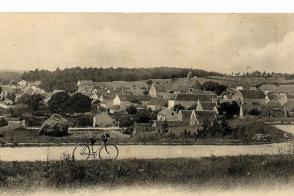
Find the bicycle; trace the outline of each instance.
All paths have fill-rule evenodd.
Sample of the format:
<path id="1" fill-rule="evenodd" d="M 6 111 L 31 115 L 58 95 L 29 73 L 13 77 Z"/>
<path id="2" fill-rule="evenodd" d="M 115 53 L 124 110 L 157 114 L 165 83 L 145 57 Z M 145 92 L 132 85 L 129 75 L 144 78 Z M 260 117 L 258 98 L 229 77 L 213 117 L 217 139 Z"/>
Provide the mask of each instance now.
<path id="1" fill-rule="evenodd" d="M 101 161 L 102 160 L 110 159 L 112 160 L 116 160 L 118 156 L 119 152 L 118 147 L 114 144 L 107 144 L 109 138 L 110 140 L 110 135 L 107 133 L 101 135 L 102 144 L 101 145 L 97 150 L 94 150 L 93 146 L 94 146 L 97 140 L 97 138 L 89 138 L 90 142 L 90 146 L 86 143 L 80 143 L 76 145 L 73 151 L 72 158 L 74 160 L 87 160 L 90 158 L 88 157 L 96 158 L 98 153 L 98 156 Z"/>

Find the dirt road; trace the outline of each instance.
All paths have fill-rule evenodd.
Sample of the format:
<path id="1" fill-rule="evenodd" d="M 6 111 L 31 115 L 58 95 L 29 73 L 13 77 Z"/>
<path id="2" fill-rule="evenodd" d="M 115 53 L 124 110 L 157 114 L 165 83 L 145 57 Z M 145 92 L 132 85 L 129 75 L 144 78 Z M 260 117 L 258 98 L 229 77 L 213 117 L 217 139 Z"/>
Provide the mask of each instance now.
<path id="1" fill-rule="evenodd" d="M 186 158 L 196 158 L 213 156 L 227 156 L 250 155 L 273 154 L 277 154 L 282 152 L 287 153 L 290 149 L 294 149 L 293 144 L 287 142 L 283 143 L 266 144 L 258 145 L 122 145 L 118 146 L 119 148 L 119 154 L 118 159 L 142 159 L 165 158 L 177 158 L 181 157 Z M 58 147 L 20 147 L 12 148 L 10 147 L 0 148 L 0 160 L 5 161 L 34 161 L 59 160 L 63 157 L 62 153 L 71 154 L 74 146 L 60 146 Z"/>

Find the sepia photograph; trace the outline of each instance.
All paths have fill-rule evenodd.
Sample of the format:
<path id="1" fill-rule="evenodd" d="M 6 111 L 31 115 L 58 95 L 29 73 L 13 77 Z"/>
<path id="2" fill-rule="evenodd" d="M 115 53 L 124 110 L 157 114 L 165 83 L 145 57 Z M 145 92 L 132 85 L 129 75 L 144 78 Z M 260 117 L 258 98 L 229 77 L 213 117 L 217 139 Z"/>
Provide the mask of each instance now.
<path id="1" fill-rule="evenodd" d="M 142 196 L 157 195 L 167 196 L 186 195 L 294 195 L 294 187 L 294 14 L 288 13 L 106 13 L 54 12 L 0 12 L 0 195 L 118 195 Z"/>

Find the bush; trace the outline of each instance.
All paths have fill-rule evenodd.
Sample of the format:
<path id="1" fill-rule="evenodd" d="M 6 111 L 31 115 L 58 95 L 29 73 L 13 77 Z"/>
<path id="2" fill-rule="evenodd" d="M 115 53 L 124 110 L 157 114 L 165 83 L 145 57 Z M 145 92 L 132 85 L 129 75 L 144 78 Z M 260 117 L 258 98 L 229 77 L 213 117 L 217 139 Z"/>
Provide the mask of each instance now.
<path id="1" fill-rule="evenodd" d="M 253 116 L 257 116 L 261 115 L 261 113 L 258 109 L 254 108 L 255 109 L 251 109 L 248 113 L 248 114 Z"/>
<path id="2" fill-rule="evenodd" d="M 0 127 L 7 126 L 8 125 L 8 121 L 6 119 L 2 118 L 0 118 Z"/>
<path id="3" fill-rule="evenodd" d="M 122 116 L 121 118 L 120 116 L 119 123 L 120 127 L 129 127 L 133 126 L 134 122 L 134 121 L 131 117 L 127 116 Z"/>
<path id="4" fill-rule="evenodd" d="M 126 108 L 126 110 L 128 113 L 129 114 L 136 114 L 137 113 L 137 109 L 134 105 L 130 105 L 130 106 Z"/>
<path id="5" fill-rule="evenodd" d="M 93 119 L 89 117 L 85 116 L 80 116 L 76 119 L 75 124 L 75 126 L 79 127 L 83 127 L 92 126 L 93 124 Z"/>

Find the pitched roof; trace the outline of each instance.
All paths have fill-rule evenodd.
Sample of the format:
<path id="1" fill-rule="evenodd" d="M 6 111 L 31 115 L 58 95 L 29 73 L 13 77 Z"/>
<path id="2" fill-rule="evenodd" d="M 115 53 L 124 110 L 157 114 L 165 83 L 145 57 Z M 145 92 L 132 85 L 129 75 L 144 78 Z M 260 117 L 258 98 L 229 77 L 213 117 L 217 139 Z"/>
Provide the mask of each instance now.
<path id="1" fill-rule="evenodd" d="M 1 85 L 2 91 L 5 92 L 3 91 L 9 92 L 13 92 L 13 89 L 8 85 Z"/>
<path id="2" fill-rule="evenodd" d="M 124 94 L 118 94 L 119 99 L 122 101 L 148 101 L 152 98 L 149 96 L 139 96 Z"/>
<path id="3" fill-rule="evenodd" d="M 272 101 L 278 101 L 282 98 L 285 97 L 285 94 L 277 94 L 273 93 L 269 93 L 265 96 L 268 96 L 269 100 Z M 289 100 L 288 94 L 287 97 Z"/>
<path id="4" fill-rule="evenodd" d="M 205 91 L 198 89 L 192 88 L 191 87 L 187 93 L 192 94 L 198 94 L 211 95 L 215 95 L 216 96 L 215 92 L 209 91 Z"/>
<path id="5" fill-rule="evenodd" d="M 245 100 L 246 99 L 263 99 L 265 98 L 265 94 L 262 91 L 258 90 L 240 90 L 240 91 L 242 94 Z"/>
<path id="6" fill-rule="evenodd" d="M 287 94 L 287 99 L 290 100 L 294 100 L 294 95 L 292 94 Z"/>
<path id="7" fill-rule="evenodd" d="M 103 93 L 102 98 L 103 96 L 103 102 L 106 100 L 113 100 L 115 98 L 116 94 L 112 93 Z"/>
<path id="8" fill-rule="evenodd" d="M 195 113 L 198 119 L 203 122 L 204 119 L 207 119 L 211 121 L 212 120 L 215 118 L 216 118 L 217 114 L 213 111 L 196 111 L 194 110 Z"/>
<path id="9" fill-rule="evenodd" d="M 216 105 L 215 103 L 207 102 L 201 102 L 201 107 L 202 105 L 203 110 L 213 110 Z"/>
<path id="10" fill-rule="evenodd" d="M 167 108 L 165 108 L 161 110 L 158 114 L 166 117 L 166 120 L 170 121 L 174 120 L 172 121 L 176 121 L 180 120 L 178 118 L 178 113 L 174 111 Z"/>
<path id="11" fill-rule="evenodd" d="M 200 94 L 188 94 L 180 93 L 175 96 L 173 100 L 178 101 L 195 101 L 195 102 L 199 100 L 202 101 L 207 101 L 207 102 L 211 101 L 213 97 L 215 97 L 214 95 Z"/>
<path id="12" fill-rule="evenodd" d="M 94 82 L 91 80 L 79 80 L 78 83 L 79 86 L 94 86 Z"/>
<path id="13" fill-rule="evenodd" d="M 266 107 L 282 107 L 281 103 L 277 101 L 269 101 L 266 105 Z"/>
<path id="14" fill-rule="evenodd" d="M 151 98 L 151 99 L 148 104 L 149 105 L 156 105 L 163 106 L 168 103 L 168 100 L 161 98 Z"/>
<path id="15" fill-rule="evenodd" d="M 158 112 L 158 114 L 163 115 L 167 115 L 173 112 L 173 113 L 177 113 L 176 112 L 172 110 L 167 108 L 163 108 L 162 110 Z"/>
<path id="16" fill-rule="evenodd" d="M 97 123 L 97 121 L 102 121 L 109 120 L 109 119 L 113 120 L 113 119 L 110 115 L 105 112 L 101 112 L 101 113 L 96 114 L 94 117 Z"/>
<path id="17" fill-rule="evenodd" d="M 278 86 L 276 90 L 275 91 L 275 92 L 280 93 L 285 93 L 294 94 L 294 85 L 281 85 L 279 86 Z"/>
<path id="18" fill-rule="evenodd" d="M 259 89 L 262 90 L 269 90 L 271 92 L 276 90 L 277 86 L 272 84 L 264 84 L 260 86 Z"/>
<path id="19" fill-rule="evenodd" d="M 180 114 L 182 115 L 182 119 L 180 120 L 185 121 L 190 121 L 190 117 L 192 113 L 192 110 L 180 110 L 179 113 Z"/>
<path id="20" fill-rule="evenodd" d="M 166 92 L 166 90 L 164 86 L 159 84 L 155 84 L 155 82 L 153 85 L 156 91 L 159 92 Z"/>
<path id="21" fill-rule="evenodd" d="M 288 100 L 284 105 L 287 111 L 288 110 L 289 112 L 289 110 L 292 111 L 294 110 L 294 100 Z"/>

